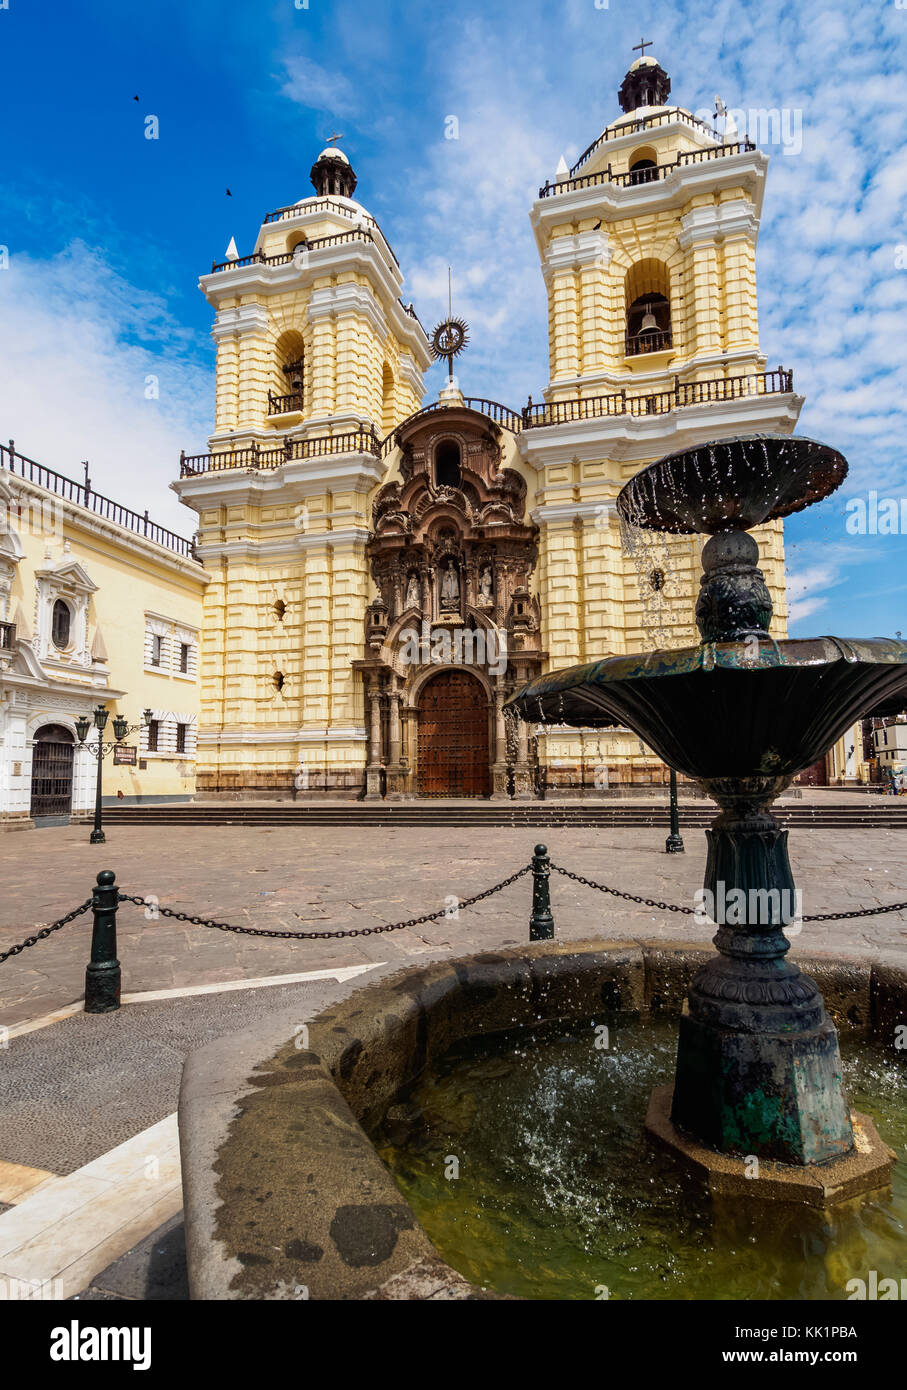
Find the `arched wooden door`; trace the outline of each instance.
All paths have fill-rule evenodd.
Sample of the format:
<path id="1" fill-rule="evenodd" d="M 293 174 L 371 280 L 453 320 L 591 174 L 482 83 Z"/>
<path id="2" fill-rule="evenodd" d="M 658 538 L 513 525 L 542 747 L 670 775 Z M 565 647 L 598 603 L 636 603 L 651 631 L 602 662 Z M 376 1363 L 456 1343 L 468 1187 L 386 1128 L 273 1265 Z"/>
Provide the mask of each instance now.
<path id="1" fill-rule="evenodd" d="M 74 745 L 73 735 L 64 726 L 44 725 L 34 734 L 32 756 L 31 802 L 30 815 L 35 820 L 69 816 L 72 804 Z"/>
<path id="2" fill-rule="evenodd" d="M 489 717 L 487 695 L 480 681 L 468 672 L 447 670 L 433 677 L 423 685 L 418 704 L 418 786 L 420 795 L 432 797 L 475 797 L 488 795 L 490 791 Z"/>

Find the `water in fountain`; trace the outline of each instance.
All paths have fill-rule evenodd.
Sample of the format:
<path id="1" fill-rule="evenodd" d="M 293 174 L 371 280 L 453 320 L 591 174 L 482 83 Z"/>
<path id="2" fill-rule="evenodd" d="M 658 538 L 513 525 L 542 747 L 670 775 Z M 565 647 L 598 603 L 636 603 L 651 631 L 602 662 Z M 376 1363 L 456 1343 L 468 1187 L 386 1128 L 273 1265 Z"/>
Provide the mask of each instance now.
<path id="1" fill-rule="evenodd" d="M 688 562 L 683 552 L 689 548 L 681 539 L 639 525 L 621 514 L 619 518 L 622 552 L 633 561 L 641 607 L 641 620 L 645 644 L 651 651 L 694 644 L 698 641 L 698 635 L 683 610 Z M 696 551 L 697 559 L 702 547 L 698 545 Z"/>
<path id="2" fill-rule="evenodd" d="M 461 1044 L 433 1067 L 372 1139 L 442 1257 L 474 1282 L 511 1294 L 538 1299 L 847 1299 L 847 1282 L 873 1268 L 888 1274 L 901 1272 L 907 1208 L 907 1174 L 897 1165 L 891 1192 L 845 1202 L 832 1210 L 709 1196 L 706 1188 L 643 1137 L 642 1124 L 650 1089 L 670 1079 L 676 1043 L 674 1024 L 667 1020 L 642 1021 L 614 1015 L 589 1022 Z M 886 1050 L 843 1042 L 847 1090 L 901 1148 L 907 1141 L 904 1070 Z M 454 1153 L 461 1160 L 458 1181 L 447 1181 L 447 1160 Z M 595 1025 L 608 1026 L 607 1048 L 597 1047 Z"/>

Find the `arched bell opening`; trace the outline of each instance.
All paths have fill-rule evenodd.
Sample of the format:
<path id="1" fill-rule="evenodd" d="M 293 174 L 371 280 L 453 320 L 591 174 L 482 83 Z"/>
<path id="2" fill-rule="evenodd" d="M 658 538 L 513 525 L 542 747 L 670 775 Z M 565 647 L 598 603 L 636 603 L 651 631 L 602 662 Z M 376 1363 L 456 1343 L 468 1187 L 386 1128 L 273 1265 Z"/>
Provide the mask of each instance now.
<path id="1" fill-rule="evenodd" d="M 670 297 L 670 280 L 667 266 L 661 261 L 649 259 L 634 264 L 627 273 L 625 288 L 626 320 L 626 356 L 633 356 L 672 348 L 673 342 Z"/>

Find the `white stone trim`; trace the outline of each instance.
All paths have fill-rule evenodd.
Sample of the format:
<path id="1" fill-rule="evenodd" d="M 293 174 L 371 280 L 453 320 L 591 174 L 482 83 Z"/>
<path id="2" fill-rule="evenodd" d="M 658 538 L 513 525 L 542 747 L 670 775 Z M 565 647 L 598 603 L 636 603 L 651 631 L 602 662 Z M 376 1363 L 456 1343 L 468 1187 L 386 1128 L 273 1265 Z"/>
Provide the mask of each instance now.
<path id="1" fill-rule="evenodd" d="M 322 319 L 333 319 L 356 315 L 364 318 L 371 324 L 382 343 L 386 340 L 389 331 L 387 321 L 373 293 L 367 287 L 357 284 L 346 283 L 312 290 L 306 309 L 307 320 L 314 323 Z"/>
<path id="2" fill-rule="evenodd" d="M 598 461 L 603 459 L 647 461 L 681 448 L 701 443 L 718 436 L 750 432 L 790 433 L 795 427 L 805 398 L 792 394 L 766 393 L 680 408 L 669 413 L 644 416 L 603 416 L 523 431 L 517 437 L 517 444 L 522 461 L 536 468 L 559 463 Z"/>
<path id="3" fill-rule="evenodd" d="M 607 271 L 611 260 L 611 252 L 607 232 L 597 230 L 554 237 L 548 244 L 542 257 L 542 270 L 546 284 L 558 273 L 572 272 L 587 266 L 596 266 Z"/>
<path id="4" fill-rule="evenodd" d="M 681 230 L 677 239 L 681 248 L 685 250 L 694 245 L 720 242 L 730 237 L 743 236 L 755 245 L 758 237 L 760 221 L 751 203 L 743 198 L 719 204 L 695 208 L 681 217 Z"/>
<path id="5" fill-rule="evenodd" d="M 264 306 L 252 303 L 236 307 L 218 309 L 210 334 L 218 343 L 225 340 L 236 339 L 248 335 L 266 336 L 269 326 L 269 315 Z"/>
<path id="6" fill-rule="evenodd" d="M 681 207 L 697 194 L 712 194 L 728 188 L 743 188 L 750 198 L 757 224 L 761 212 L 768 158 L 762 151 L 757 149 L 677 167 L 666 177 L 653 182 L 627 186 L 608 182 L 594 183 L 536 200 L 530 212 L 530 219 L 535 233 L 540 259 L 544 258 L 552 228 L 565 222 L 595 217 L 609 223 Z"/>

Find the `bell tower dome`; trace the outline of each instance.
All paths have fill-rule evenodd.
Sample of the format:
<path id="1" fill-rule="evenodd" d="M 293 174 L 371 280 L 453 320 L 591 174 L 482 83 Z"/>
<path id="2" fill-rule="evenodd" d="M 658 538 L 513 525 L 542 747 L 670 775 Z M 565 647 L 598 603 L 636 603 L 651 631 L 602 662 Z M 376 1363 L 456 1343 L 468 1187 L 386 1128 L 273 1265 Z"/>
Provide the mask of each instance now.
<path id="1" fill-rule="evenodd" d="M 625 76 L 618 92 L 618 98 L 621 108 L 626 114 L 644 107 L 664 107 L 671 92 L 671 79 L 654 57 L 644 55 L 634 62 Z"/>
<path id="2" fill-rule="evenodd" d="M 321 152 L 310 172 L 310 179 L 319 197 L 338 196 L 352 199 L 357 185 L 357 178 L 345 153 L 336 146 L 330 145 Z"/>

